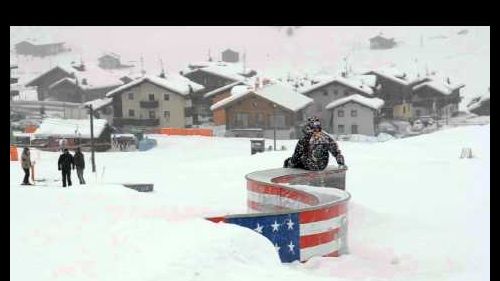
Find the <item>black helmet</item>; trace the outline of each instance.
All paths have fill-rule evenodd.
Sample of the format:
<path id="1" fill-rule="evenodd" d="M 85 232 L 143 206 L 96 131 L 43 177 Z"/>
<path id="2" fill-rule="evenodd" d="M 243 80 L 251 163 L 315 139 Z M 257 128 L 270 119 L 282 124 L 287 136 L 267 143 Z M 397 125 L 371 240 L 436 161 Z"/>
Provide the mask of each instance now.
<path id="1" fill-rule="evenodd" d="M 304 133 L 311 133 L 315 130 L 313 129 L 320 129 L 321 131 L 321 123 L 318 117 L 316 116 L 312 116 L 308 118 L 306 123 L 304 127 Z"/>

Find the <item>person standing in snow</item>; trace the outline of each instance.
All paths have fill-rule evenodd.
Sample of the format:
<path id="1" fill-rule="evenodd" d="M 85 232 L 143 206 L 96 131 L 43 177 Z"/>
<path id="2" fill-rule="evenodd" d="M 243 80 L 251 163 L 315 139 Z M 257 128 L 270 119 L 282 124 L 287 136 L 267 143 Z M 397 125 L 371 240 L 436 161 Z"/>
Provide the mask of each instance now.
<path id="1" fill-rule="evenodd" d="M 315 171 L 323 170 L 327 167 L 329 160 L 329 152 L 335 157 L 336 161 L 339 166 L 345 166 L 344 158 L 339 149 L 337 144 L 332 137 L 322 131 L 321 124 L 318 117 L 309 117 L 303 129 L 304 136 L 300 139 L 295 148 L 293 156 L 285 160 L 284 165 L 285 168 L 297 168 Z"/>
<path id="2" fill-rule="evenodd" d="M 72 185 L 71 178 L 71 168 L 75 168 L 73 156 L 70 154 L 67 148 L 64 148 L 64 153 L 60 155 L 58 162 L 58 170 L 62 171 L 62 175 L 63 187 L 66 187 L 66 182 L 70 186 Z"/>
<path id="3" fill-rule="evenodd" d="M 75 166 L 77 171 L 77 175 L 81 185 L 86 183 L 83 177 L 83 171 L 85 167 L 85 162 L 83 153 L 81 151 L 80 147 L 77 147 L 76 151 L 74 155 L 74 166 Z"/>
<path id="4" fill-rule="evenodd" d="M 25 147 L 23 150 L 21 157 L 21 163 L 22 169 L 23 169 L 25 174 L 22 185 L 33 185 L 29 182 L 30 170 L 32 164 L 30 156 L 30 151 L 28 147 Z"/>

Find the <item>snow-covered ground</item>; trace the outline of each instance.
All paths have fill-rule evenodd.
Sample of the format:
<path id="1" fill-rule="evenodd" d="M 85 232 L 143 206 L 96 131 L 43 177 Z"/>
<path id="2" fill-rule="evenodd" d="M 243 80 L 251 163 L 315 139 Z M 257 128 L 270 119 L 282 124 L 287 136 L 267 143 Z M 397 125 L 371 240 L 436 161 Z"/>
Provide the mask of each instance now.
<path id="1" fill-rule="evenodd" d="M 166 136 L 150 136 L 158 139 L 158 148 L 144 152 L 112 152 L 96 154 L 97 174 L 91 174 L 89 154 L 85 154 L 87 186 L 79 186 L 74 174 L 72 188 L 63 189 L 58 181 L 57 153 L 33 151 L 32 157 L 36 162 L 36 178 L 47 181 L 35 187 L 21 187 L 22 172 L 18 162 L 10 162 L 10 257 L 11 280 L 257 280 L 384 280 L 489 280 L 490 210 L 490 125 L 453 128 L 412 138 L 389 140 L 381 143 L 339 142 L 349 168 L 346 185 L 352 196 L 349 212 L 349 236 L 350 254 L 335 258 L 314 258 L 305 263 L 281 264 L 272 244 L 255 232 L 235 225 L 217 224 L 204 220 L 204 216 L 244 212 L 246 208 L 245 174 L 257 170 L 279 167 L 285 158 L 291 154 L 296 141 L 278 141 L 278 146 L 285 145 L 287 150 L 250 155 L 250 139 Z M 156 184 L 154 193 L 140 193 L 119 185 L 127 182 L 150 182 Z M 462 147 L 471 147 L 475 159 L 459 159 Z"/>

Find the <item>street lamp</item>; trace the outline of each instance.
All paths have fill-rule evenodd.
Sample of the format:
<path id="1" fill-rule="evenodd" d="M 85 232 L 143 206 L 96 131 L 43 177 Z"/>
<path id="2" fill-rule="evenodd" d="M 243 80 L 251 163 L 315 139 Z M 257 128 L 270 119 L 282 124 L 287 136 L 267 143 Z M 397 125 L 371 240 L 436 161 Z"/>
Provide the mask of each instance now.
<path id="1" fill-rule="evenodd" d="M 92 168 L 92 172 L 96 172 L 95 161 L 94 142 L 94 138 L 93 121 L 93 117 L 94 113 L 93 109 L 92 104 L 87 104 L 89 105 L 85 105 L 85 108 L 88 108 L 90 113 L 90 125 L 91 143 L 91 156 Z"/>
<path id="2" fill-rule="evenodd" d="M 273 125 L 274 141 L 274 151 L 276 151 L 276 109 L 277 105 L 275 104 L 273 104 Z"/>

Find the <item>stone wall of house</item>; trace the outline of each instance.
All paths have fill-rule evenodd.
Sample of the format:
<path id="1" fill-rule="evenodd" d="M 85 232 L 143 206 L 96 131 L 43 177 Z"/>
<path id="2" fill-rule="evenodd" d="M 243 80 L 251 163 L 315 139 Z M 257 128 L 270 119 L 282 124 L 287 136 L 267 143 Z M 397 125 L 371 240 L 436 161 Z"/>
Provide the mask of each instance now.
<path id="1" fill-rule="evenodd" d="M 349 102 L 335 108 L 329 111 L 331 115 L 332 125 L 327 130 L 327 131 L 337 135 L 342 134 L 353 134 L 352 125 L 357 125 L 358 129 L 357 134 L 370 135 L 375 135 L 376 131 L 375 122 L 375 115 L 374 110 L 365 106 L 353 102 Z M 339 125 L 344 125 L 344 132 L 342 133 L 339 129 Z M 356 111 L 356 116 L 351 116 L 351 111 Z M 343 111 L 343 117 L 339 116 L 339 111 Z"/>
<path id="2" fill-rule="evenodd" d="M 331 127 L 330 112 L 325 108 L 328 104 L 338 99 L 349 96 L 353 94 L 360 94 L 359 92 L 351 88 L 338 83 L 333 83 L 304 94 L 313 99 L 314 103 L 310 106 L 308 108 L 305 113 L 308 117 L 314 115 L 319 117 L 323 125 L 324 126 Z"/>
<path id="3" fill-rule="evenodd" d="M 185 128 L 185 117 L 186 97 L 183 96 L 160 87 L 148 82 L 145 82 L 130 88 L 120 93 L 121 95 L 122 112 L 123 118 L 138 119 L 159 119 L 159 127 L 168 127 Z M 158 102 L 158 107 L 154 108 L 145 108 L 141 105 L 141 101 L 149 102 L 149 96 L 150 94 L 154 95 L 154 100 Z M 169 112 L 169 117 L 165 116 L 165 112 Z M 154 116 L 150 116 L 150 112 L 154 112 Z M 165 95 L 168 95 L 168 100 L 165 100 Z M 133 110 L 133 117 L 131 114 L 130 110 Z M 130 94 L 134 97 L 130 99 L 129 94 Z"/>

